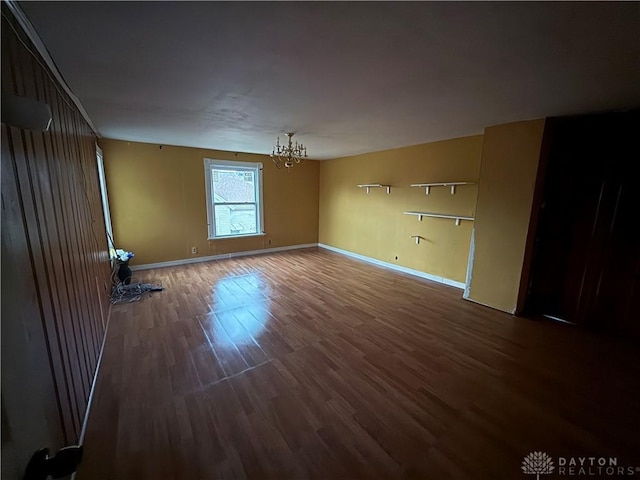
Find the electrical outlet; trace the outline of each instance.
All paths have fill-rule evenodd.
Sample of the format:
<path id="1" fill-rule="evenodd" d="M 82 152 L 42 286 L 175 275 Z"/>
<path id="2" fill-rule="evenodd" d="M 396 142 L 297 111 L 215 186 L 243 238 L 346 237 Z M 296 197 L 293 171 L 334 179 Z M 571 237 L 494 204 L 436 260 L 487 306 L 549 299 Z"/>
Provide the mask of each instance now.
<path id="1" fill-rule="evenodd" d="M 191 253 L 193 254 L 197 254 L 198 252 L 198 248 L 194 246 L 194 247 L 191 248 Z"/>
<path id="2" fill-rule="evenodd" d="M 272 243 L 272 241 L 270 240 L 268 240 L 268 245 L 271 245 Z"/>

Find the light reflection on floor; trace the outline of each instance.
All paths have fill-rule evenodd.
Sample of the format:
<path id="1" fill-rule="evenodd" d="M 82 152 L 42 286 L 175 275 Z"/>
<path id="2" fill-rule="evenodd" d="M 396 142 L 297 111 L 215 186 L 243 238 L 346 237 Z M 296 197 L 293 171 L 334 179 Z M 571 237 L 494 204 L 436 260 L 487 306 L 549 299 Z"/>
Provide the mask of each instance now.
<path id="1" fill-rule="evenodd" d="M 261 274 L 258 272 L 245 275 L 228 277 L 218 280 L 213 289 L 212 296 L 212 313 L 209 318 L 213 328 L 209 330 L 216 337 L 211 339 L 217 347 L 232 348 L 247 345 L 256 345 L 256 341 L 263 332 L 270 318 L 269 311 L 270 303 L 267 295 L 268 289 Z"/>

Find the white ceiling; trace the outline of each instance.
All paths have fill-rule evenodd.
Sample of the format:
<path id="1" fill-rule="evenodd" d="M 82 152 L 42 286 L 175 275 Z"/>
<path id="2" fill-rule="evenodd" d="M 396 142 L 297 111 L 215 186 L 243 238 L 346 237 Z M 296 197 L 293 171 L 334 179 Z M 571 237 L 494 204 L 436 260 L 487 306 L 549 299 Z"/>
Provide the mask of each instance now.
<path id="1" fill-rule="evenodd" d="M 547 116 L 625 109 L 640 106 L 640 2 L 613 3 L 349 2 L 20 2 L 74 93 L 78 96 L 102 136 L 127 140 L 269 154 L 277 134 L 296 130 L 296 138 L 306 144 L 311 158 L 325 159 L 481 133 L 486 126 Z"/>

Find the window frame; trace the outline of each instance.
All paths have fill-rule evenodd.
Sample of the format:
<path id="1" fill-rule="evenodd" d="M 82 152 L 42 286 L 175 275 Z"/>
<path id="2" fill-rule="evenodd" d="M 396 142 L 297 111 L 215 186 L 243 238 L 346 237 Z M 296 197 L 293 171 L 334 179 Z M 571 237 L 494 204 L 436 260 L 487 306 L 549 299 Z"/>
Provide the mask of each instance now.
<path id="1" fill-rule="evenodd" d="M 110 258 L 115 257 L 115 249 L 116 247 L 114 242 L 113 231 L 110 213 L 110 208 L 108 199 L 105 170 L 104 165 L 104 157 L 101 149 L 96 143 L 96 153 L 98 177 L 101 195 L 101 200 L 105 225 L 105 229 L 107 237 L 107 244 Z"/>
<path id="2" fill-rule="evenodd" d="M 245 162 L 204 158 L 205 182 L 205 193 L 206 197 L 208 240 L 216 240 L 238 238 L 242 238 L 265 235 L 264 229 L 263 202 L 263 164 L 260 162 Z M 255 176 L 254 189 L 255 187 L 255 202 L 234 202 L 216 203 L 220 205 L 256 205 L 256 233 L 223 235 L 217 235 L 215 229 L 215 203 L 212 175 L 213 170 L 242 170 L 254 172 Z"/>

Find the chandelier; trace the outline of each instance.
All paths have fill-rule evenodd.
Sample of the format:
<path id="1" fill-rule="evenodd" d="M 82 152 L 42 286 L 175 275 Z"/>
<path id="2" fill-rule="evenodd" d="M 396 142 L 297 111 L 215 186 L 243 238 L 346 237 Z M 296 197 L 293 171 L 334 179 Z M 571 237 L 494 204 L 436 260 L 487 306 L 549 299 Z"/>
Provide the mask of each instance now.
<path id="1" fill-rule="evenodd" d="M 307 148 L 302 144 L 298 144 L 297 140 L 293 145 L 292 138 L 295 132 L 290 132 L 285 134 L 288 138 L 288 145 L 280 145 L 279 141 L 279 137 L 271 155 L 270 156 L 278 169 L 285 167 L 288 169 L 294 166 L 294 164 L 300 164 L 307 156 Z"/>

